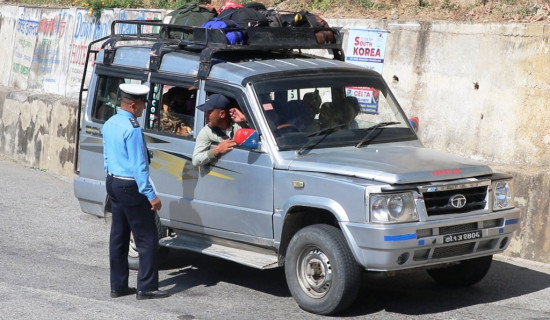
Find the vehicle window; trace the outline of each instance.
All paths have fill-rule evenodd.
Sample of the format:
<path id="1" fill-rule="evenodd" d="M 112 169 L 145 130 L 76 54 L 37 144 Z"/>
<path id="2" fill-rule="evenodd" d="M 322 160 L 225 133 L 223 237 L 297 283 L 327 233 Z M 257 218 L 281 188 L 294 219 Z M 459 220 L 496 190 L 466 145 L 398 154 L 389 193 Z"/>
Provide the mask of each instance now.
<path id="1" fill-rule="evenodd" d="M 255 128 L 254 124 L 249 114 L 244 101 L 241 97 L 231 94 L 227 94 L 228 90 L 221 92 L 207 91 L 207 97 L 213 94 L 218 93 L 223 95 L 229 99 L 230 103 L 231 109 L 236 109 L 244 116 L 245 120 L 243 121 L 237 121 L 241 127 L 251 128 Z M 205 125 L 208 121 L 205 113 Z"/>
<path id="2" fill-rule="evenodd" d="M 250 116 L 249 107 L 248 103 L 245 98 L 244 93 L 228 88 L 215 87 L 217 88 L 206 88 L 206 96 L 207 100 L 212 94 L 220 94 L 226 97 L 229 101 L 229 113 L 231 122 L 237 124 L 239 128 L 258 129 L 254 118 Z M 228 129 L 225 133 L 218 130 L 213 130 L 226 139 L 226 136 L 233 139 L 236 133 L 233 129 Z M 209 121 L 208 117 L 208 113 L 204 113 L 204 122 L 205 127 Z M 261 140 L 261 134 L 259 131 L 259 140 Z M 240 148 L 240 144 L 235 147 Z M 260 151 L 259 149 L 255 151 Z M 251 150 L 246 148 L 244 149 Z"/>
<path id="3" fill-rule="evenodd" d="M 307 145 L 313 145 L 317 148 L 350 145 L 355 145 L 364 139 L 369 143 L 378 143 L 392 141 L 409 140 L 417 138 L 410 128 L 408 121 L 383 81 L 378 78 L 343 75 L 328 78 L 316 77 L 287 80 L 283 79 L 260 82 L 254 85 L 265 116 L 280 148 L 285 149 L 300 149 Z"/>
<path id="4" fill-rule="evenodd" d="M 92 119 L 103 122 L 115 114 L 117 109 L 120 105 L 119 96 L 119 85 L 125 82 L 123 78 L 116 78 L 112 77 L 100 76 L 98 80 L 98 85 L 96 98 L 94 103 L 94 107 L 92 111 Z"/>
<path id="5" fill-rule="evenodd" d="M 120 96 L 119 85 L 122 83 L 141 83 L 141 81 L 136 79 L 123 78 L 107 76 L 99 76 L 98 81 L 98 85 L 92 111 L 92 118 L 94 121 L 103 122 L 107 121 L 110 117 L 116 113 L 120 105 Z"/>
<path id="6" fill-rule="evenodd" d="M 153 92 L 151 99 L 150 107 L 148 108 L 146 125 L 148 130 L 155 130 L 162 133 L 174 135 L 182 137 L 192 137 L 193 133 L 195 115 L 196 95 L 196 88 L 191 88 L 181 87 L 155 83 L 152 88 Z"/>

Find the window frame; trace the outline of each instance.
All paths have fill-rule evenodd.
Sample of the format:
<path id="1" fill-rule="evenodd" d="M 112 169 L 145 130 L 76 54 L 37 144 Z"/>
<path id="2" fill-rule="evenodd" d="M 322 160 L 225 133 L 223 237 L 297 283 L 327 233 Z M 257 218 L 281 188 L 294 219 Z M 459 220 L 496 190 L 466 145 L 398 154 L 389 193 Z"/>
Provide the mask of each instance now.
<path id="1" fill-rule="evenodd" d="M 207 82 L 204 89 L 205 93 L 205 98 L 215 93 L 224 95 L 229 98 L 233 100 L 238 104 L 242 111 L 248 121 L 249 128 L 256 130 L 258 130 L 258 125 L 255 118 L 252 115 L 251 105 L 246 97 L 246 93 L 243 87 L 235 86 L 229 86 L 229 85 L 212 82 Z M 203 114 L 203 127 L 208 122 L 204 113 Z"/>
<path id="2" fill-rule="evenodd" d="M 262 141 L 260 127 L 257 122 L 257 121 L 253 116 L 252 107 L 247 95 L 245 88 L 236 85 L 232 85 L 210 81 L 206 81 L 204 88 L 204 95 L 205 99 L 212 94 L 222 94 L 236 102 L 247 119 L 248 128 L 256 130 L 260 136 L 260 142 Z M 207 124 L 208 120 L 205 113 L 197 109 L 196 119 L 201 118 L 202 124 L 201 128 Z M 237 145 L 235 148 L 248 151 L 265 153 L 260 143 L 260 148 L 256 149 L 250 149 Z M 198 115 L 202 113 L 202 117 Z"/>
<path id="3" fill-rule="evenodd" d="M 103 80 L 108 78 L 115 79 L 121 79 L 125 81 L 140 81 L 140 83 L 144 83 L 147 79 L 146 74 L 142 70 L 120 67 L 122 68 L 114 68 L 101 65 L 97 65 L 95 71 L 97 79 L 94 90 L 94 96 L 92 100 L 92 107 L 89 115 L 92 122 L 104 124 L 112 115 L 116 114 L 116 110 L 113 114 L 106 118 L 101 118 L 97 117 L 98 110 L 102 105 L 99 104 L 101 98 L 104 102 L 107 96 L 99 96 L 100 91 L 100 87 L 103 83 Z M 116 89 L 117 94 L 116 102 L 120 97 L 120 92 L 117 84 Z M 113 90 L 109 90 L 111 93 Z M 123 82 L 119 82 L 119 84 Z"/>
<path id="4" fill-rule="evenodd" d="M 163 73 L 152 73 L 150 79 L 151 90 L 149 102 L 150 102 L 144 112 L 144 131 L 150 133 L 182 139 L 190 140 L 194 141 L 197 133 L 195 129 L 197 122 L 197 113 L 195 108 L 193 108 L 194 112 L 192 116 L 192 123 L 187 125 L 193 129 L 190 135 L 183 135 L 162 130 L 160 123 L 164 112 L 163 108 L 164 100 L 164 96 L 168 90 L 164 91 L 165 86 L 184 88 L 195 88 L 195 103 L 194 107 L 196 107 L 199 88 L 196 83 L 196 78 L 188 77 L 182 77 L 182 75 Z M 154 117 L 155 124 L 151 128 L 151 120 L 152 108 L 155 108 Z M 155 92 L 156 85 L 160 85 L 158 92 Z"/>

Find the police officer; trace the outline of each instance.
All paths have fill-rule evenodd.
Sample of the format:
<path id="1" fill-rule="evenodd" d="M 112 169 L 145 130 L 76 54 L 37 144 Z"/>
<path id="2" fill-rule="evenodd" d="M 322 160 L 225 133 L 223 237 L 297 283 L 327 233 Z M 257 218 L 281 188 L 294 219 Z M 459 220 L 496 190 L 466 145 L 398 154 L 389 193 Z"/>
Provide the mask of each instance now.
<path id="1" fill-rule="evenodd" d="M 158 265 L 157 256 L 158 236 L 154 212 L 161 209 L 161 201 L 156 195 L 149 180 L 149 158 L 144 138 L 137 118 L 142 115 L 149 90 L 147 86 L 139 84 L 120 84 L 121 105 L 116 115 L 112 116 L 103 126 L 104 167 L 107 173 L 106 188 L 111 201 L 112 209 L 112 223 L 109 249 L 111 298 L 135 294 L 138 300 L 164 298 L 170 296 L 169 292 L 158 290 Z M 128 286 L 129 269 L 127 258 L 131 231 L 139 252 L 139 268 L 137 280 L 137 290 Z"/>

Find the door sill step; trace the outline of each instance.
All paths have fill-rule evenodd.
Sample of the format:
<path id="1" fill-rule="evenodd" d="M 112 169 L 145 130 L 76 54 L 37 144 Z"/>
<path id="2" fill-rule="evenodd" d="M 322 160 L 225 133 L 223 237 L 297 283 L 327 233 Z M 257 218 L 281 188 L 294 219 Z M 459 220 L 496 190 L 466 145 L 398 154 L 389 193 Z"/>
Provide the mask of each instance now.
<path id="1" fill-rule="evenodd" d="M 251 267 L 259 269 L 269 269 L 278 267 L 278 256 L 274 251 L 234 241 L 224 239 L 222 243 L 213 241 L 211 237 L 195 234 L 186 233 L 170 237 L 166 237 L 159 240 L 159 244 L 166 247 L 180 249 L 188 250 L 212 256 L 221 258 L 235 262 Z"/>

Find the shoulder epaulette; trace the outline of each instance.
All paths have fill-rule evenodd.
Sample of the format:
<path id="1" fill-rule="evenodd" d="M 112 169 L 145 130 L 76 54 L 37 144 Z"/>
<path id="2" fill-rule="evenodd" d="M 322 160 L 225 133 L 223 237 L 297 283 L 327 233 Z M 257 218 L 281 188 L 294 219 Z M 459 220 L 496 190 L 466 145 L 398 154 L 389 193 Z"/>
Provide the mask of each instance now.
<path id="1" fill-rule="evenodd" d="M 129 118 L 129 119 L 131 123 L 134 128 L 139 128 L 140 126 L 137 120 L 138 119 L 131 117 L 133 118 Z"/>

